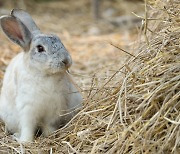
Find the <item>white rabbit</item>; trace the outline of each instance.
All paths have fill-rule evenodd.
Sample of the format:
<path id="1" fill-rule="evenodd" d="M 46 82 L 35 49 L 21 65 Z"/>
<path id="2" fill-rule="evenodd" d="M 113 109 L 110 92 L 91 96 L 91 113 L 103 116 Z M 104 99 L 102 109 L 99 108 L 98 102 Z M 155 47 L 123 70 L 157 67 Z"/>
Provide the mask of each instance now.
<path id="1" fill-rule="evenodd" d="M 22 47 L 23 51 L 14 58 L 8 66 L 4 77 L 0 100 L 0 118 L 4 121 L 8 131 L 18 134 L 20 142 L 29 142 L 33 141 L 36 129 L 40 127 L 42 129 L 42 133 L 46 136 L 61 127 L 66 123 L 76 114 L 78 109 L 82 106 L 82 96 L 72 81 L 66 70 L 72 65 L 72 60 L 70 55 L 58 37 L 54 35 L 47 35 L 42 33 L 36 25 L 31 16 L 25 11 L 18 9 L 13 9 L 11 14 L 0 18 L 0 24 L 4 33 L 7 35 L 10 40 Z"/>

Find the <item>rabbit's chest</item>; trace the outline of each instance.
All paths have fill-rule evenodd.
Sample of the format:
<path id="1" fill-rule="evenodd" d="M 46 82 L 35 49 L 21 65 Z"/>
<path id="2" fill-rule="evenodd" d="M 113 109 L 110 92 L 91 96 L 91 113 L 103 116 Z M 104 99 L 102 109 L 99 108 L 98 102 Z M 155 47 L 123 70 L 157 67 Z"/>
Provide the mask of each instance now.
<path id="1" fill-rule="evenodd" d="M 55 81 L 49 80 L 32 80 L 34 81 L 29 80 L 24 84 L 20 85 L 21 87 L 21 91 L 19 91 L 20 98 L 22 99 L 22 95 L 24 95 L 23 98 L 24 98 L 22 105 L 27 105 L 30 110 L 32 110 L 34 114 L 38 114 L 40 116 L 45 116 L 50 118 L 58 116 L 59 114 L 63 114 L 67 109 L 68 95 L 68 88 L 63 83 L 63 82 L 56 80 Z"/>

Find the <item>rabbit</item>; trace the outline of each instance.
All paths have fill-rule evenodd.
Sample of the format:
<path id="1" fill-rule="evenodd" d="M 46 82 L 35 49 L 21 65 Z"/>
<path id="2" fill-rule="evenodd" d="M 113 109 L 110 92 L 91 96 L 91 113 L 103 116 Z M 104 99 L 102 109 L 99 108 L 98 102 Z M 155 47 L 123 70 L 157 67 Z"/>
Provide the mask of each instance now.
<path id="1" fill-rule="evenodd" d="M 58 36 L 51 34 L 48 35 L 41 32 L 28 12 L 20 9 L 13 9 L 9 15 L 2 16 L 0 19 L 0 23 L 2 30 L 9 39 L 21 47 L 23 51 L 13 58 L 6 70 L 3 81 L 0 98 L 0 118 L 5 124 L 8 131 L 14 134 L 18 137 L 18 141 L 23 142 L 33 142 L 35 137 L 35 131 L 40 127 L 42 131 L 42 135 L 47 136 L 56 130 L 63 126 L 74 117 L 82 106 L 82 95 L 74 82 L 68 72 L 68 68 L 72 65 L 72 59 L 69 53 L 66 49 Z"/>

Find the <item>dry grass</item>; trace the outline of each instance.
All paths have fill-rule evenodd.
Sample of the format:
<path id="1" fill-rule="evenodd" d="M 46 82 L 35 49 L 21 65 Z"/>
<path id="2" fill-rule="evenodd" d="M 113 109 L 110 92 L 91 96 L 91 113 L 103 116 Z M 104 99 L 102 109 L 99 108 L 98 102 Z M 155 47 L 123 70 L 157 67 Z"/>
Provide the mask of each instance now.
<path id="1" fill-rule="evenodd" d="M 154 13 L 148 19 L 147 15 L 144 20 L 146 23 L 144 33 L 146 40 L 136 51 L 135 57 L 131 56 L 128 61 L 118 68 L 112 68 L 114 71 L 103 73 L 99 77 L 96 73 L 89 83 L 82 79 L 82 84 L 86 85 L 84 107 L 80 113 L 67 125 L 53 134 L 48 138 L 37 138 L 35 143 L 24 145 L 19 144 L 10 137 L 0 133 L 0 152 L 19 153 L 92 153 L 168 153 L 180 153 L 180 43 L 180 26 L 179 22 L 180 14 L 180 5 L 178 1 L 174 0 L 166 2 L 159 1 L 155 6 L 152 6 L 150 11 Z M 117 57 L 116 64 L 119 61 Z"/>

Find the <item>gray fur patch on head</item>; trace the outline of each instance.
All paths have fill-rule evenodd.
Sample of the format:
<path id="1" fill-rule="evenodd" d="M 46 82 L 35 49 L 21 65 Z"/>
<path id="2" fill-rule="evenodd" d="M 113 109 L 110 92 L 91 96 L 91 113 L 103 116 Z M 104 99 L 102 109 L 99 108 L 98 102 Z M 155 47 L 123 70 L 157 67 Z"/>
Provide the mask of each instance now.
<path id="1" fill-rule="evenodd" d="M 54 35 L 41 35 L 43 34 L 39 35 L 33 39 L 33 41 L 46 46 L 48 50 L 48 52 L 55 53 L 61 49 L 62 49 L 66 50 L 64 46 L 58 37 Z"/>
<path id="2" fill-rule="evenodd" d="M 58 37 L 54 35 L 49 35 L 39 34 L 41 35 L 36 35 L 32 40 L 31 44 L 30 55 L 31 60 L 34 64 L 34 66 L 38 65 L 42 65 L 37 67 L 41 67 L 42 69 L 46 69 L 51 72 L 60 72 L 65 70 L 72 65 L 72 61 L 71 57 L 66 49 Z M 38 52 L 37 46 L 41 45 L 44 49 L 44 52 Z"/>

